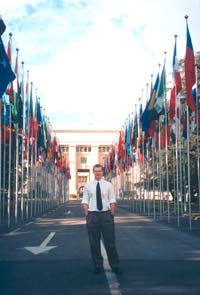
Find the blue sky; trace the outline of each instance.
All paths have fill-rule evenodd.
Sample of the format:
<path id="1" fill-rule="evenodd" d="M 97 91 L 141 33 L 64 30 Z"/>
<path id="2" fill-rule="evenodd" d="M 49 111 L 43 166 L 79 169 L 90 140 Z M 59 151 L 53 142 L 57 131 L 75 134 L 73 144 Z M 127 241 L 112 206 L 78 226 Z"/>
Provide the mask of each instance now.
<path id="1" fill-rule="evenodd" d="M 185 20 L 184 15 L 189 14 L 189 26 L 195 52 L 200 50 L 200 39 L 199 34 L 200 20 L 199 16 L 200 6 L 199 0 L 98 0 L 20 0 L 16 1 L 8 0 L 1 3 L 1 14 L 7 26 L 7 30 L 3 37 L 5 44 L 7 44 L 9 31 L 13 33 L 13 50 L 19 48 L 19 60 L 25 62 L 25 71 L 30 70 L 30 78 L 41 100 L 41 104 L 44 108 L 54 128 L 79 129 L 85 128 L 106 129 L 119 129 L 124 123 L 129 114 L 134 111 L 139 97 L 143 96 L 143 102 L 148 98 L 147 85 L 150 81 L 151 73 L 155 79 L 158 70 L 158 64 L 164 61 L 164 51 L 167 51 L 167 73 L 170 80 L 171 74 L 172 55 L 174 44 L 174 34 L 178 34 L 177 47 L 177 54 L 180 58 L 184 57 L 186 40 Z"/>

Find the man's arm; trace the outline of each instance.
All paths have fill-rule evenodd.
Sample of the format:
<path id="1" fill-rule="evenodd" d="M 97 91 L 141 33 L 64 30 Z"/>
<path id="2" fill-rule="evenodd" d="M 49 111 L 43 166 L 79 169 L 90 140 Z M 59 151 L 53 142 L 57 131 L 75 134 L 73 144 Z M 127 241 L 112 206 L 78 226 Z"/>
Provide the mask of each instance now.
<path id="1" fill-rule="evenodd" d="M 110 203 L 111 213 L 114 217 L 115 213 L 116 203 Z"/>
<path id="2" fill-rule="evenodd" d="M 86 186 L 84 187 L 83 196 L 82 202 L 83 210 L 86 217 L 88 214 L 88 207 L 89 209 L 88 202 L 88 198 L 89 200 L 88 196 L 88 192 Z"/>
<path id="3" fill-rule="evenodd" d="M 89 215 L 88 214 L 88 204 L 84 204 L 86 203 L 82 204 L 83 206 L 83 208 L 85 216 Z"/>
<path id="4" fill-rule="evenodd" d="M 116 197 L 112 186 L 110 183 L 109 195 L 110 205 L 111 213 L 114 217 L 115 214 L 116 204 Z"/>

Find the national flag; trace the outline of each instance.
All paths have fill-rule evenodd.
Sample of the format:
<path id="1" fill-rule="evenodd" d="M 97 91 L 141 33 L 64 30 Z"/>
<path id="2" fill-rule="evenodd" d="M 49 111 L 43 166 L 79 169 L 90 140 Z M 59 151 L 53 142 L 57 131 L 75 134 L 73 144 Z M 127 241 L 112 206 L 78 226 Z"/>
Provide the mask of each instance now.
<path id="1" fill-rule="evenodd" d="M 186 93 L 186 98 L 187 104 L 191 111 L 194 111 L 195 109 L 195 105 L 192 93 L 192 88 L 196 81 L 195 68 L 195 60 L 192 42 L 188 26 L 188 23 L 186 23 L 187 35 L 186 51 L 185 60 L 185 75 Z"/>
<path id="2" fill-rule="evenodd" d="M 2 123 L 2 143 L 6 143 L 9 139 L 10 128 L 9 124 L 10 126 L 10 106 L 6 100 L 4 96 L 3 106 L 3 110 Z"/>
<path id="3" fill-rule="evenodd" d="M 179 68 L 177 57 L 177 48 L 176 35 L 175 37 L 175 41 L 173 57 L 173 78 L 174 84 L 176 88 L 176 95 L 178 95 L 182 89 L 182 84 L 181 77 L 180 73 Z"/>
<path id="4" fill-rule="evenodd" d="M 0 98 L 1 98 L 3 94 L 4 94 L 9 83 L 13 81 L 15 79 L 15 75 L 12 70 L 8 57 L 5 50 L 3 42 L 0 36 Z"/>
<path id="5" fill-rule="evenodd" d="M 23 119 L 24 121 L 23 114 L 24 110 L 23 101 L 23 82 L 21 81 L 19 86 L 18 93 L 18 126 L 20 130 L 23 130 L 24 124 Z"/>
<path id="6" fill-rule="evenodd" d="M 34 94 L 32 94 L 33 90 L 32 87 L 33 89 L 33 84 L 31 83 L 30 95 L 29 110 L 28 119 L 29 129 L 28 133 L 29 137 L 29 139 L 33 138 L 34 134 L 32 133 L 34 133 L 33 118 L 33 99 L 32 95 Z"/>
<path id="7" fill-rule="evenodd" d="M 160 140 L 160 145 L 161 149 L 165 148 L 167 144 L 168 147 L 170 140 L 170 128 L 168 122 L 168 115 L 166 112 L 165 115 L 164 121 L 161 127 Z"/>
<path id="8" fill-rule="evenodd" d="M 154 133 L 156 129 L 157 125 L 157 120 L 152 120 L 150 126 L 149 131 L 148 129 L 148 133 L 149 137 L 153 138 L 154 137 Z"/>
<path id="9" fill-rule="evenodd" d="M 176 100 L 177 95 L 181 92 L 182 88 L 182 83 L 179 68 L 177 57 L 177 46 L 176 37 L 177 37 L 175 34 L 175 42 L 174 49 L 172 67 L 173 65 L 173 83 L 174 85 L 172 89 L 171 90 L 170 97 L 169 114 L 170 119 L 173 120 L 173 119 L 175 115 L 175 109 L 177 101 Z"/>
<path id="10" fill-rule="evenodd" d="M 135 113 L 134 122 L 133 128 L 132 131 L 133 132 L 132 137 L 132 145 L 135 151 L 137 145 L 138 131 L 138 118 L 137 113 Z"/>
<path id="11" fill-rule="evenodd" d="M 11 105 L 12 104 L 14 104 L 13 88 L 13 83 L 11 82 L 10 82 L 7 87 L 6 92 L 7 95 L 9 95 Z M 8 59 L 10 63 L 11 66 L 12 64 L 11 48 L 11 34 L 10 36 L 10 40 L 9 38 L 7 49 L 7 53 Z"/>
<path id="12" fill-rule="evenodd" d="M 120 132 L 119 136 L 118 145 L 118 150 L 117 157 L 118 155 L 118 160 L 122 160 L 121 159 L 123 160 L 125 156 L 125 136 L 123 128 Z"/>
<path id="13" fill-rule="evenodd" d="M 1 17 L 1 14 L 0 16 L 0 36 L 5 32 L 6 28 L 6 26 L 4 22 Z"/>
<path id="14" fill-rule="evenodd" d="M 150 127 L 152 119 L 151 116 L 152 111 L 156 100 L 156 96 L 158 88 L 159 82 L 159 73 L 158 73 L 155 84 L 154 85 L 151 95 L 149 100 L 141 117 L 142 129 L 142 131 L 148 131 Z"/>
<path id="15" fill-rule="evenodd" d="M 151 118 L 156 119 L 162 114 L 164 114 L 164 103 L 166 87 L 166 82 L 165 67 L 165 63 L 164 63 L 162 71 L 160 80 L 156 97 L 156 100 L 154 106 L 152 110 Z"/>
<path id="16" fill-rule="evenodd" d="M 18 64 L 18 50 L 17 50 L 15 66 L 15 72 L 16 78 L 14 82 L 13 83 L 13 89 L 14 103 L 12 111 L 12 119 L 15 124 L 19 123 L 18 122 L 18 112 L 19 108 L 18 105 L 20 93 L 19 88 L 19 81 Z"/>
<path id="17" fill-rule="evenodd" d="M 126 150 L 126 154 L 129 156 L 131 155 L 131 151 L 130 136 L 131 129 L 130 122 L 130 117 L 129 119 L 128 126 L 126 126 L 125 141 Z"/>
<path id="18" fill-rule="evenodd" d="M 172 121 L 175 115 L 176 98 L 176 88 L 175 86 L 171 89 L 170 98 L 169 112 L 169 116 Z"/>
<path id="19" fill-rule="evenodd" d="M 184 139 L 187 139 L 188 135 L 187 134 L 187 112 L 186 110 L 183 114 L 182 118 L 183 130 L 182 135 Z"/>

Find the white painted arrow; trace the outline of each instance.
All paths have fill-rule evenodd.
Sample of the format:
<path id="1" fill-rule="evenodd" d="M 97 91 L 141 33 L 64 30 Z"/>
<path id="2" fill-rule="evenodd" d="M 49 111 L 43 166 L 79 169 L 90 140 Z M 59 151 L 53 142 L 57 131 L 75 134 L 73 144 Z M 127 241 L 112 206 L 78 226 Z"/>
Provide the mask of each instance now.
<path id="1" fill-rule="evenodd" d="M 42 242 L 40 246 L 32 247 L 24 247 L 25 249 L 29 251 L 35 255 L 37 255 L 41 253 L 49 251 L 54 248 L 58 246 L 47 246 L 47 245 L 54 236 L 55 234 L 55 232 L 51 232 L 46 239 Z"/>

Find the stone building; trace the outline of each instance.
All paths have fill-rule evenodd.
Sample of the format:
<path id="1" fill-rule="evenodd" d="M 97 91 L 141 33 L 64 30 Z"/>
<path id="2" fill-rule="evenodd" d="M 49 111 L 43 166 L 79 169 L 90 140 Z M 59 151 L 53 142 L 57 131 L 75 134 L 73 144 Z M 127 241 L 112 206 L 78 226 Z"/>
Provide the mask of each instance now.
<path id="1" fill-rule="evenodd" d="M 69 184 L 69 194 L 71 197 L 74 196 L 80 197 L 83 190 L 84 184 L 93 179 L 93 174 L 92 169 L 94 164 L 98 163 L 102 164 L 113 142 L 118 138 L 119 130 L 66 130 L 54 130 L 57 138 L 58 138 L 62 153 L 68 161 L 70 167 L 71 177 Z"/>

